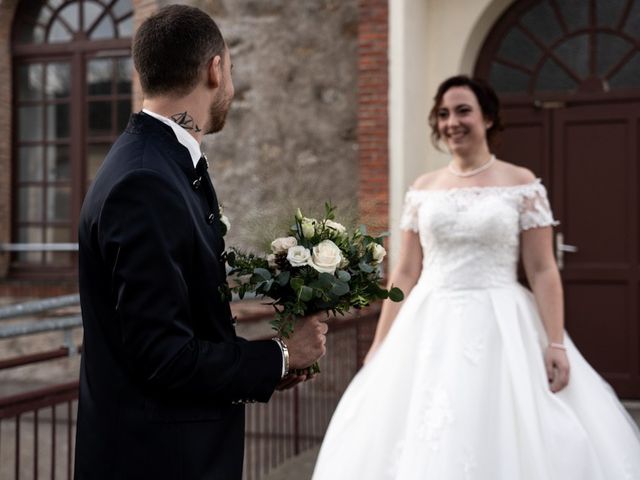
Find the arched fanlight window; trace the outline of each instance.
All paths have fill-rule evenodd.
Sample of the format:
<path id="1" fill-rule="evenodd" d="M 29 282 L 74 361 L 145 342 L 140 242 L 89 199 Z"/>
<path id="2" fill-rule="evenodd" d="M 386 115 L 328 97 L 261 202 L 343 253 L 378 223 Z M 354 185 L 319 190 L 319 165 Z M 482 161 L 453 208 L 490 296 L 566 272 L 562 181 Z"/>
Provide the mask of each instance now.
<path id="1" fill-rule="evenodd" d="M 90 40 L 98 40 L 131 37 L 133 28 L 133 12 L 130 0 L 82 0 L 70 2 L 63 0 L 51 0 L 44 2 L 23 1 L 20 6 L 14 40 L 18 43 L 57 43 L 70 42 L 76 39 L 82 38 Z"/>
<path id="2" fill-rule="evenodd" d="M 535 0 L 517 2 L 499 21 L 485 43 L 476 70 L 477 74 L 487 79 L 501 93 L 532 94 L 538 92 L 607 92 L 619 89 L 640 88 L 640 0 Z"/>
<path id="3" fill-rule="evenodd" d="M 45 244 L 43 251 L 18 252 L 11 261 L 14 271 L 41 274 L 50 270 L 56 274 L 66 269 L 73 274 L 76 254 L 72 251 L 57 251 L 50 245 L 75 243 L 79 210 L 87 187 L 114 139 L 125 127 L 131 111 L 132 95 L 132 62 L 130 56 L 133 15 L 131 0 L 24 0 L 18 6 L 13 28 L 14 117 L 14 139 L 13 156 L 14 170 L 13 242 L 24 245 Z"/>

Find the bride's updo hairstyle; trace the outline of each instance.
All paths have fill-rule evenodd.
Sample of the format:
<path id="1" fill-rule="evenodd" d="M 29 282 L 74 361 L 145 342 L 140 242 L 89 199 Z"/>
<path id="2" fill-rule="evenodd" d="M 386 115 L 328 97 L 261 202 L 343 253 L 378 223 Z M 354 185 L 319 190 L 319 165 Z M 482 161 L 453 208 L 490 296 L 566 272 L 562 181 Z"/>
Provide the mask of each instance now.
<path id="1" fill-rule="evenodd" d="M 443 99 L 444 94 L 451 88 L 456 87 L 467 87 L 473 92 L 481 108 L 484 118 L 492 123 L 491 127 L 487 129 L 487 141 L 490 147 L 495 147 L 497 143 L 497 139 L 499 132 L 503 130 L 503 125 L 499 115 L 500 105 L 498 97 L 494 90 L 487 83 L 482 80 L 464 75 L 459 75 L 448 78 L 441 83 L 434 98 L 434 104 L 429 115 L 429 123 L 432 131 L 431 134 L 432 143 L 436 148 L 440 149 L 439 144 L 441 137 L 438 127 L 438 119 L 437 115 Z"/>

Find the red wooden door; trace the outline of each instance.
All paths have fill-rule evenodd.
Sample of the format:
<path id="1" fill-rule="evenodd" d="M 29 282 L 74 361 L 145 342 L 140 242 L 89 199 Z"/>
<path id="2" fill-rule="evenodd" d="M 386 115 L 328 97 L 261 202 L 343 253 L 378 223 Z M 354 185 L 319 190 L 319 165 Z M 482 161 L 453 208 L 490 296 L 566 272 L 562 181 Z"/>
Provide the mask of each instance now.
<path id="1" fill-rule="evenodd" d="M 638 226 L 640 222 L 638 151 L 640 136 L 640 103 L 626 103 L 579 106 L 553 111 L 552 156 L 552 178 L 553 206 L 561 225 L 558 229 L 564 236 L 564 242 L 578 247 L 577 253 L 565 253 L 562 275 L 564 285 L 568 331 L 586 358 L 614 387 L 619 396 L 640 398 L 640 328 L 638 304 L 639 300 L 640 278 Z"/>
<path id="2" fill-rule="evenodd" d="M 621 397 L 640 398 L 640 241 L 639 235 L 640 213 L 640 170 L 638 166 L 640 138 L 640 102 L 624 103 L 598 103 L 565 107 L 560 103 L 549 109 L 519 105 L 505 106 L 504 115 L 507 126 L 500 146 L 497 150 L 499 157 L 531 169 L 542 178 L 548 189 L 555 216 L 562 222 L 555 232 L 564 236 L 564 243 L 577 246 L 576 253 L 564 253 L 562 275 L 565 292 L 567 330 L 583 354 L 595 369 L 609 381 Z"/>

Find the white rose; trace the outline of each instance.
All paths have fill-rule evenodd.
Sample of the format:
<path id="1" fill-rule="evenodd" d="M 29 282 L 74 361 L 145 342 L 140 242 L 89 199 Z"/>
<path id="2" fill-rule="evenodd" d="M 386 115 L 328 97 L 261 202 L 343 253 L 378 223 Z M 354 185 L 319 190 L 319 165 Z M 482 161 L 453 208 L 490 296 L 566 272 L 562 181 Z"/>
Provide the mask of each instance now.
<path id="1" fill-rule="evenodd" d="M 293 267 L 301 267 L 307 265 L 309 260 L 311 256 L 311 252 L 303 246 L 294 246 L 289 249 L 287 255 L 287 259 Z"/>
<path id="2" fill-rule="evenodd" d="M 376 243 L 372 243 L 371 245 L 370 243 L 370 248 L 372 255 L 372 256 L 374 263 L 378 264 L 382 262 L 382 261 L 386 255 L 386 251 L 384 247 L 383 246 Z"/>
<path id="3" fill-rule="evenodd" d="M 291 247 L 297 246 L 297 241 L 295 237 L 290 236 L 288 237 L 281 237 L 274 240 L 271 244 L 271 249 L 274 254 L 283 253 L 287 252 Z"/>
<path id="4" fill-rule="evenodd" d="M 268 263 L 269 267 L 273 268 L 277 268 L 278 266 L 276 262 L 276 255 L 274 254 L 270 254 L 268 255 L 267 255 L 266 259 Z"/>
<path id="5" fill-rule="evenodd" d="M 339 238 L 347 234 L 347 229 L 341 223 L 335 222 L 332 220 L 328 220 L 324 222 L 325 227 L 332 231 L 334 237 L 338 237 Z"/>
<path id="6" fill-rule="evenodd" d="M 331 220 L 327 220 L 326 219 L 325 224 L 326 227 L 335 231 L 339 234 L 342 234 L 346 233 L 346 228 L 341 224 L 337 222 Z"/>
<path id="7" fill-rule="evenodd" d="M 313 247 L 313 252 L 312 257 L 308 260 L 308 264 L 316 270 L 320 272 L 329 273 L 333 274 L 338 266 L 343 261 L 341 250 L 330 240 L 325 240 Z"/>
<path id="8" fill-rule="evenodd" d="M 315 228 L 317 221 L 312 218 L 306 218 L 306 217 L 301 220 L 301 225 L 302 229 L 303 237 L 308 239 L 312 238 L 315 234 Z"/>

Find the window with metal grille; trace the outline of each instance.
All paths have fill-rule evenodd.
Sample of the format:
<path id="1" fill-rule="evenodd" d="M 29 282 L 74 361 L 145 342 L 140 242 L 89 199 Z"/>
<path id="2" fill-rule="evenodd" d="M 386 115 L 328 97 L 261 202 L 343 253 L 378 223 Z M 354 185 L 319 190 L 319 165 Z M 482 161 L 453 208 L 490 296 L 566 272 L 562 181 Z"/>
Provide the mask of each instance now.
<path id="1" fill-rule="evenodd" d="M 607 92 L 640 87 L 640 0 L 524 0 L 514 4 L 498 22 L 484 45 L 476 70 L 477 74 L 488 79 L 497 91 L 503 94 L 531 94 L 541 92 Z"/>
<path id="2" fill-rule="evenodd" d="M 133 16 L 131 0 L 32 0 L 21 2 L 16 12 L 12 41 L 14 114 L 13 243 L 27 245 L 43 244 L 43 248 L 17 252 L 12 256 L 12 270 L 19 274 L 74 273 L 77 254 L 72 250 L 56 249 L 55 245 L 76 243 L 77 221 L 83 197 L 110 145 L 125 127 L 132 108 L 132 62 L 130 56 Z"/>

